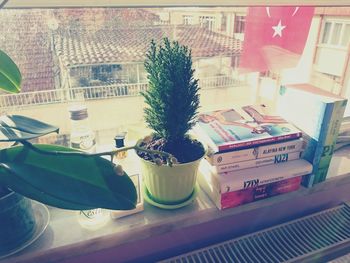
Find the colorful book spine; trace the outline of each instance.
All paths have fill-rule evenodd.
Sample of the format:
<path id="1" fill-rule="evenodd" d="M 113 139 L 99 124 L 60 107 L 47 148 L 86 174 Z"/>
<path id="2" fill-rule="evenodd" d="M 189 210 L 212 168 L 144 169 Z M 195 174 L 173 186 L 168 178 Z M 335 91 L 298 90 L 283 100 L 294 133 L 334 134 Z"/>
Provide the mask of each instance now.
<path id="1" fill-rule="evenodd" d="M 221 153 L 213 153 L 209 148 L 209 154 L 206 158 L 210 164 L 214 166 L 240 162 L 257 159 L 270 157 L 279 154 L 284 154 L 294 152 L 298 152 L 302 151 L 305 144 L 302 139 L 297 139 L 295 140 L 285 141 L 283 142 L 265 145 L 260 146 L 246 149 Z"/>
<path id="2" fill-rule="evenodd" d="M 201 128 L 197 126 L 197 127 L 193 128 L 196 135 L 199 139 L 200 140 L 207 145 L 216 152 L 223 152 L 228 151 L 239 150 L 258 146 L 263 145 L 275 143 L 290 140 L 297 139 L 302 137 L 302 132 L 297 132 L 289 134 L 282 135 L 278 135 L 273 137 L 267 137 L 258 139 L 250 140 L 246 140 L 238 142 L 230 143 L 225 143 L 220 145 L 216 145 L 205 132 L 201 130 Z"/>
<path id="3" fill-rule="evenodd" d="M 264 105 L 248 105 L 248 106 L 226 109 L 217 110 L 209 112 L 201 113 L 198 116 L 197 123 L 194 129 L 200 138 L 216 152 L 221 152 L 225 151 L 243 149 L 276 142 L 300 138 L 302 134 L 300 130 L 279 116 L 269 115 L 266 110 Z"/>
<path id="4" fill-rule="evenodd" d="M 210 182 L 206 181 L 204 177 L 198 175 L 198 182 L 201 187 L 207 194 L 217 207 L 217 208 L 221 210 L 235 207 L 252 202 L 268 198 L 274 196 L 298 190 L 300 187 L 302 177 L 300 176 L 279 181 L 267 184 L 249 188 L 230 192 L 224 193 L 222 194 L 210 184 Z"/>
<path id="5" fill-rule="evenodd" d="M 229 150 L 242 149 L 250 147 L 272 143 L 278 142 L 281 141 L 296 139 L 301 137 L 303 133 L 298 133 L 285 135 L 281 135 L 279 136 L 266 138 L 252 141 L 247 141 L 234 144 L 230 144 L 224 145 L 218 147 L 219 152 L 225 151 Z"/>
<path id="6" fill-rule="evenodd" d="M 221 173 L 235 171 L 254 167 L 258 167 L 266 165 L 277 164 L 289 161 L 296 160 L 300 158 L 301 152 L 294 152 L 290 153 L 285 153 L 274 155 L 269 157 L 251 160 L 246 161 L 220 165 L 216 166 L 211 166 L 214 173 Z"/>
<path id="7" fill-rule="evenodd" d="M 309 183 L 315 184 L 320 182 L 325 181 L 332 157 L 334 150 L 340 127 L 343 115 L 345 111 L 346 105 L 346 100 L 344 101 L 338 101 L 333 103 L 331 113 L 329 118 L 329 122 L 327 122 L 327 127 L 322 135 L 324 135 L 319 139 L 324 143 L 320 144 L 321 143 L 317 144 L 314 160 L 314 167 L 313 172 L 314 182 L 307 182 L 307 179 L 304 183 L 308 186 L 312 185 Z"/>
<path id="8" fill-rule="evenodd" d="M 310 85 L 306 85 L 282 86 L 280 90 L 280 94 L 278 102 L 278 113 L 286 119 L 296 125 L 299 129 L 303 130 L 303 135 L 306 145 L 302 158 L 308 160 L 313 166 L 313 170 L 311 174 L 303 178 L 302 184 L 307 187 L 310 187 L 325 180 L 333 153 L 340 126 L 345 109 L 347 100 L 335 95 L 318 89 Z"/>
<path id="9" fill-rule="evenodd" d="M 202 161 L 200 165 L 199 170 L 203 177 L 222 193 L 230 192 L 275 182 L 291 178 L 310 174 L 312 170 L 312 165 L 305 160 L 301 159 L 278 164 L 268 165 L 254 168 L 250 168 L 241 170 L 222 173 L 212 173 L 210 164 L 205 160 Z"/>

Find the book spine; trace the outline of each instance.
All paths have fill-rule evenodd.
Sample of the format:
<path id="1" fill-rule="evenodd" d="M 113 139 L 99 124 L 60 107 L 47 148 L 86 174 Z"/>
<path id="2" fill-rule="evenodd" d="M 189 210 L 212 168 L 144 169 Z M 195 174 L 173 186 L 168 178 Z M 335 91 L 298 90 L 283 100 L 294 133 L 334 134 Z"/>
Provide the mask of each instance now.
<path id="1" fill-rule="evenodd" d="M 316 184 L 325 180 L 327 175 L 328 170 L 334 150 L 335 145 L 343 115 L 345 110 L 346 104 L 346 100 L 336 101 L 337 102 L 327 104 L 322 123 L 320 133 L 319 140 L 316 142 L 313 138 L 309 138 L 308 140 L 305 158 L 311 161 L 313 165 L 313 169 L 312 174 L 304 177 L 302 184 L 307 187 L 310 187 Z"/>
<path id="2" fill-rule="evenodd" d="M 326 178 L 328 170 L 333 154 L 340 127 L 342 121 L 346 106 L 346 101 L 339 101 L 334 104 L 332 114 L 328 126 L 328 130 L 326 134 L 322 148 L 321 154 L 319 158 L 318 163 L 317 171 L 313 171 L 315 175 L 315 183 L 323 182 Z"/>
<path id="3" fill-rule="evenodd" d="M 244 204 L 264 199 L 278 195 L 298 190 L 300 188 L 301 180 L 301 176 L 292 178 L 260 186 L 255 187 L 253 188 L 240 190 L 238 191 L 225 193 L 221 195 L 220 202 L 221 209 L 232 208 Z"/>
<path id="4" fill-rule="evenodd" d="M 297 132 L 295 133 L 272 137 L 265 138 L 256 140 L 247 141 L 231 144 L 220 145 L 217 147 L 219 152 L 231 150 L 236 150 L 251 147 L 257 146 L 265 144 L 272 143 L 280 141 L 284 141 L 301 138 L 302 134 L 301 132 Z"/>
<path id="5" fill-rule="evenodd" d="M 198 182 L 201 187 L 204 191 L 214 203 L 220 210 L 234 207 L 251 202 L 252 202 L 285 193 L 291 192 L 299 189 L 301 181 L 301 176 L 287 179 L 252 188 L 244 189 L 236 191 L 221 194 L 218 189 L 214 188 L 206 178 L 200 173 L 198 177 Z"/>
<path id="6" fill-rule="evenodd" d="M 258 150 L 257 158 L 264 158 L 272 156 L 278 154 L 282 154 L 294 152 L 299 152 L 303 151 L 305 144 L 305 143 L 302 138 L 298 138 L 300 139 L 286 141 L 274 144 L 264 145 L 259 147 Z"/>
<path id="7" fill-rule="evenodd" d="M 308 162 L 302 159 L 292 161 L 283 163 L 264 166 L 223 173 L 218 174 L 213 172 L 210 165 L 206 160 L 202 160 L 199 167 L 199 173 L 211 184 L 213 188 L 219 189 L 220 193 L 235 191 L 258 186 L 299 176 L 303 176 L 311 173 L 312 169 L 312 165 Z"/>
<path id="8" fill-rule="evenodd" d="M 279 154 L 284 154 L 286 153 L 302 151 L 303 147 L 304 147 L 304 143 L 302 139 L 297 139 L 295 140 L 291 140 L 278 143 L 271 144 L 259 146 L 257 147 L 240 150 L 232 151 L 221 153 L 209 153 L 206 158 L 210 164 L 214 166 L 234 163 L 246 161 L 256 159 L 270 157 Z"/>
<path id="9" fill-rule="evenodd" d="M 312 173 L 312 165 L 304 160 L 295 160 L 289 162 L 277 164 L 268 165 L 254 168 L 251 168 L 219 174 L 210 172 L 212 182 L 215 187 L 219 189 L 221 193 L 239 190 L 266 184 L 282 180 L 299 176 L 303 176 Z"/>
<path id="10" fill-rule="evenodd" d="M 241 150 L 225 152 L 223 153 L 210 153 L 205 157 L 211 165 L 215 166 L 217 165 L 221 165 L 239 162 L 251 160 L 256 159 L 258 154 L 258 147 L 254 147 L 256 148 L 250 148 Z"/>
<path id="11" fill-rule="evenodd" d="M 300 158 L 300 153 L 302 152 L 293 152 L 291 153 L 284 153 L 264 158 L 257 159 L 234 163 L 230 164 L 226 164 L 217 166 L 213 166 L 213 170 L 214 168 L 217 173 L 229 172 L 230 171 L 235 171 L 248 168 L 264 166 L 265 165 L 276 164 L 289 161 L 296 160 Z"/>

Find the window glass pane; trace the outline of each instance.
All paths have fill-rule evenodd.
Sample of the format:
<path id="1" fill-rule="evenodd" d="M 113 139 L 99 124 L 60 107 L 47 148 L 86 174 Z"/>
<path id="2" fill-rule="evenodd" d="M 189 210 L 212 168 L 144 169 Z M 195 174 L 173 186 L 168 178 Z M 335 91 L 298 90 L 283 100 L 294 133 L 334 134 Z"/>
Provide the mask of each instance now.
<path id="1" fill-rule="evenodd" d="M 233 37 L 233 21 L 228 19 L 233 18 L 236 10 L 233 6 L 229 8 L 91 8 L 71 8 L 16 10 L 5 9 L 0 11 L 0 48 L 9 54 L 19 66 L 23 76 L 22 94 L 30 92 L 43 91 L 39 95 L 32 93 L 19 98 L 19 95 L 9 95 L 4 105 L 15 106 L 19 104 L 24 106 L 35 104 L 45 105 L 49 103 L 74 99 L 73 93 L 67 91 L 77 88 L 84 88 L 85 99 L 94 99 L 119 96 L 120 87 L 129 89 L 137 95 L 137 91 L 143 89 L 147 83 L 147 75 L 143 65 L 146 53 L 153 38 L 159 43 L 163 37 L 167 37 L 189 47 L 192 51 L 193 65 L 196 71 L 196 75 L 201 78 L 203 88 L 211 88 L 238 86 L 239 82 L 232 73 L 237 70 L 237 62 L 242 48 L 241 41 Z M 240 89 L 245 93 L 244 83 Z M 236 63 L 230 63 L 233 59 Z"/>
<path id="2" fill-rule="evenodd" d="M 324 25 L 324 29 L 321 43 L 326 44 L 327 44 L 329 39 L 331 27 L 332 24 L 330 22 L 326 22 Z"/>
<path id="3" fill-rule="evenodd" d="M 222 14 L 221 21 L 221 31 L 225 31 L 227 28 L 227 16 L 226 14 Z"/>
<path id="4" fill-rule="evenodd" d="M 341 23 L 335 23 L 333 29 L 331 41 L 332 46 L 333 45 L 337 45 L 339 44 L 340 36 L 342 25 Z"/>
<path id="5" fill-rule="evenodd" d="M 346 24 L 344 30 L 341 43 L 342 46 L 347 47 L 349 43 L 350 37 L 350 24 Z"/>
<path id="6" fill-rule="evenodd" d="M 193 23 L 193 16 L 189 15 L 184 15 L 183 18 L 183 24 L 186 25 L 192 25 Z"/>
<path id="7" fill-rule="evenodd" d="M 208 29 L 212 31 L 213 29 L 214 31 L 215 23 L 215 17 L 211 16 L 200 16 L 199 19 L 201 27 L 203 27 Z"/>
<path id="8" fill-rule="evenodd" d="M 239 15 L 235 16 L 235 23 L 234 32 L 237 33 L 244 33 L 245 20 L 245 16 L 244 16 Z"/>
<path id="9" fill-rule="evenodd" d="M 94 99 L 117 98 L 122 95 L 137 95 L 148 86 L 147 76 L 144 66 L 145 55 L 153 38 L 159 43 L 163 37 L 167 37 L 189 47 L 192 51 L 193 67 L 203 89 L 217 90 L 218 95 L 224 94 L 224 90 L 232 89 L 233 98 L 243 104 L 243 99 L 248 103 L 252 102 L 251 87 L 247 76 L 238 71 L 239 61 L 244 61 L 241 57 L 243 47 L 248 7 L 188 7 L 166 8 L 114 8 L 66 8 L 44 9 L 5 9 L 0 11 L 0 48 L 9 54 L 19 66 L 23 76 L 22 92 L 18 95 L 8 95 L 0 99 L 1 106 L 5 109 L 8 105 L 25 107 L 32 104 L 41 105 L 44 109 L 49 104 L 69 101 L 75 98 L 72 89 L 82 89 L 86 99 Z M 319 32 L 320 24 L 314 25 L 310 30 L 314 36 L 322 33 L 320 43 L 347 46 L 350 38 L 350 17 L 346 15 L 336 19 L 330 15 L 324 15 L 323 31 Z M 261 31 L 264 41 L 271 36 L 282 49 L 295 41 L 285 41 L 293 24 L 286 24 L 286 20 L 281 20 L 281 26 L 277 27 L 280 19 L 275 10 L 263 8 L 265 17 L 269 18 L 269 28 Z M 308 47 L 304 50 L 316 50 L 317 58 L 313 60 L 322 71 L 321 72 L 338 76 L 341 70 L 335 71 L 334 66 L 342 63 L 329 63 L 330 58 L 336 58 L 333 52 L 326 53 L 319 47 Z M 281 50 L 263 50 L 250 52 L 254 64 L 260 57 L 266 60 L 280 53 L 259 54 L 258 52 L 273 52 Z M 201 96 L 212 108 L 221 107 L 209 97 Z M 228 105 L 228 99 L 224 95 L 218 102 Z M 299 77 L 292 76 L 293 81 L 297 82 Z M 344 8 L 343 15 L 350 8 Z"/>

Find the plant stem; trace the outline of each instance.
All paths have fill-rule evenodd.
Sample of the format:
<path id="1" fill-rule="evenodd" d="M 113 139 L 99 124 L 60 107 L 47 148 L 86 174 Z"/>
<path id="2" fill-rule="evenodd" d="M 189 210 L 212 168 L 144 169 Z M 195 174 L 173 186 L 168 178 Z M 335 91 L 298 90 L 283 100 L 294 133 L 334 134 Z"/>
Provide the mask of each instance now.
<path id="1" fill-rule="evenodd" d="M 88 157 L 95 156 L 111 156 L 111 159 L 117 153 L 130 150 L 134 150 L 148 153 L 153 154 L 157 154 L 163 156 L 164 156 L 169 159 L 169 158 L 173 157 L 172 155 L 166 152 L 155 150 L 146 149 L 139 146 L 138 145 L 123 147 L 110 151 L 101 152 L 97 153 L 91 153 L 76 151 L 77 152 L 59 151 L 49 151 L 37 148 L 36 146 L 32 144 L 27 141 L 21 141 L 22 144 L 26 147 L 28 147 L 34 151 L 40 153 L 50 155 L 56 155 L 77 156 L 84 156 Z"/>

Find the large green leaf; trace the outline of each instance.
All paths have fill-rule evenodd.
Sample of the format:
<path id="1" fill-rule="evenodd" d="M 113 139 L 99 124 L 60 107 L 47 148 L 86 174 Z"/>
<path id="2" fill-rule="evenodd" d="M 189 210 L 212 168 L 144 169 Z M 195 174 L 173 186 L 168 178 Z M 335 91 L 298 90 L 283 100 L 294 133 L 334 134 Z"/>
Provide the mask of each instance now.
<path id="1" fill-rule="evenodd" d="M 17 66 L 13 61 L 7 54 L 0 50 L 0 89 L 13 93 L 17 93 L 20 92 L 21 80 L 22 80 L 20 71 L 19 70 Z"/>
<path id="2" fill-rule="evenodd" d="M 20 141 L 32 139 L 40 136 L 54 132 L 58 132 L 58 128 L 56 127 L 28 117 L 17 115 L 5 115 L 0 117 L 0 142 L 16 141 Z"/>
<path id="3" fill-rule="evenodd" d="M 115 173 L 113 164 L 104 158 L 97 156 L 86 155 L 85 153 L 76 153 L 73 155 L 68 155 L 61 152 L 72 152 L 77 151 L 72 149 L 60 146 L 50 145 L 35 145 L 36 149 L 50 153 L 39 152 L 28 146 L 19 146 L 6 149 L 0 151 L 0 159 L 2 166 L 0 169 L 0 183 L 5 185 L 9 188 L 23 195 L 49 205 L 67 209 L 80 210 L 94 208 L 98 207 L 102 208 L 118 210 L 126 210 L 135 208 L 137 197 L 135 186 L 125 172 L 121 177 Z"/>

